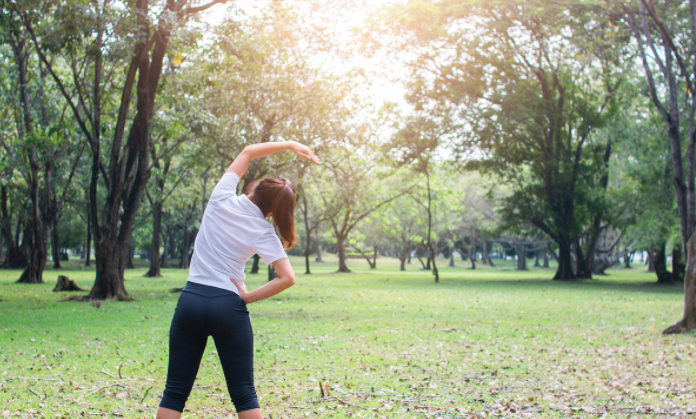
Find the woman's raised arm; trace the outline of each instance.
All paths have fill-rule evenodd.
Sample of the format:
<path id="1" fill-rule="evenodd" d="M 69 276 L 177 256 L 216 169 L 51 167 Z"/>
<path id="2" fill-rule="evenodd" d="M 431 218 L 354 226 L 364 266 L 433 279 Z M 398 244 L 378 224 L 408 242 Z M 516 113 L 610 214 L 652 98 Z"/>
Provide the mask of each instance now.
<path id="1" fill-rule="evenodd" d="M 318 164 L 320 163 L 318 159 L 308 147 L 294 141 L 287 141 L 283 142 L 269 142 L 251 145 L 244 148 L 244 150 L 236 157 L 227 170 L 227 172 L 232 172 L 237 174 L 241 179 L 245 173 L 251 161 L 256 158 L 264 157 L 287 150 L 292 150 L 296 155 L 312 161 Z"/>

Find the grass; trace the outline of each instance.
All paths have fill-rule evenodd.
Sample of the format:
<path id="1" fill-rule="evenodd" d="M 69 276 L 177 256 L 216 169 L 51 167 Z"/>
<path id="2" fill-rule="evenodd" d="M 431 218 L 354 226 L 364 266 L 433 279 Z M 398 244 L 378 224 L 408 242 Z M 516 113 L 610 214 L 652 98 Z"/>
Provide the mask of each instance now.
<path id="1" fill-rule="evenodd" d="M 257 393 L 267 418 L 344 417 L 382 418 L 557 417 L 615 417 L 659 415 L 685 416 L 696 413 L 696 335 L 663 336 L 658 332 L 680 317 L 684 297 L 680 286 L 658 287 L 642 265 L 633 270 L 611 269 L 608 276 L 576 283 L 552 282 L 553 270 L 539 269 L 519 273 L 509 266 L 469 270 L 465 261 L 450 269 L 442 259 L 440 284 L 433 284 L 430 274 L 421 270 L 416 259 L 406 272 L 398 272 L 398 261 L 380 257 L 377 270 L 369 270 L 364 260 L 349 260 L 353 274 L 335 274 L 336 260 L 326 254 L 327 263 L 313 265 L 313 275 L 303 275 L 303 259 L 291 258 L 298 272 L 297 285 L 279 296 L 250 306 L 255 336 Z M 52 293 L 58 271 L 46 271 L 47 284 L 32 285 L 14 284 L 18 271 L 0 271 L 0 417 L 45 417 L 116 416 L 152 419 L 166 379 L 168 329 L 178 296 L 168 291 L 186 282 L 186 270 L 164 270 L 164 278 L 143 278 L 144 267 L 127 271 L 126 286 L 134 302 L 105 302 L 98 308 L 88 303 L 62 302 L 68 293 Z M 213 344 L 210 340 L 184 417 L 219 418 L 235 417 Z M 86 289 L 93 283 L 94 271 L 71 262 L 61 271 Z M 262 285 L 266 275 L 248 276 L 249 289 Z M 330 394 L 320 395 L 320 382 L 329 388 Z"/>

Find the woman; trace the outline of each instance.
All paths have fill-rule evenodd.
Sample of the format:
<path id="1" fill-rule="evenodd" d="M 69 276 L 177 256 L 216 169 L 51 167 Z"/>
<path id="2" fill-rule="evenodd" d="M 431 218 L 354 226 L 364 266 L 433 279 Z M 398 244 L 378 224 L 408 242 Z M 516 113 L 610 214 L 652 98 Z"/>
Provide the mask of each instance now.
<path id="1" fill-rule="evenodd" d="M 195 380 L 208 337 L 212 335 L 223 368 L 229 392 L 240 419 L 262 419 L 253 381 L 253 335 L 246 305 L 275 295 L 294 285 L 295 275 L 284 250 L 295 244 L 294 213 L 296 197 L 293 185 L 285 178 L 267 178 L 260 181 L 249 196 L 236 196 L 237 185 L 253 159 L 267 156 L 286 150 L 291 150 L 300 157 L 319 163 L 318 159 L 309 148 L 293 141 L 258 144 L 246 147 L 237 157 L 214 189 L 204 214 L 196 240 L 187 283 L 179 298 L 170 329 L 170 351 L 167 381 L 156 419 L 179 419 Z M 245 264 L 253 254 L 259 254 L 267 265 L 273 265 L 279 277 L 249 293 L 243 283 Z M 284 243 L 279 240 L 272 225 L 267 220 L 271 216 Z"/>

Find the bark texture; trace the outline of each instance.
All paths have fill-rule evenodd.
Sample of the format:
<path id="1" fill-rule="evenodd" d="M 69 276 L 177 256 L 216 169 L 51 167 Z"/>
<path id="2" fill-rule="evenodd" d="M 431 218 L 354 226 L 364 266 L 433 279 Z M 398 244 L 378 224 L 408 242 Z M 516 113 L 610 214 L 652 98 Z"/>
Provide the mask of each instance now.
<path id="1" fill-rule="evenodd" d="M 53 269 L 62 269 L 60 261 L 61 259 L 61 255 L 59 243 L 60 242 L 58 228 L 58 224 L 56 219 L 56 221 L 51 229 L 51 234 L 50 232 L 51 240 L 51 247 L 53 262 Z"/>
<path id="2" fill-rule="evenodd" d="M 5 243 L 7 247 L 7 251 L 5 255 L 4 261 L 1 267 L 5 269 L 23 269 L 28 263 L 26 255 L 18 244 L 19 238 L 13 237 L 12 230 L 12 215 L 9 210 L 8 205 L 9 201 L 8 194 L 8 188 L 5 184 L 0 189 L 0 210 L 2 217 L 2 222 L 0 225 L 0 230 Z M 17 226 L 19 232 L 20 224 L 18 220 Z"/>
<path id="3" fill-rule="evenodd" d="M 684 310 L 682 319 L 662 332 L 664 334 L 669 334 L 682 333 L 696 329 L 696 233 L 693 233 L 687 244 L 688 257 L 687 258 L 686 270 L 684 278 Z"/>
<path id="4" fill-rule="evenodd" d="M 160 245 L 161 231 L 162 205 L 161 201 L 153 204 L 153 233 L 150 254 L 150 267 L 148 271 L 144 276 L 147 277 L 161 277 Z"/>
<path id="5" fill-rule="evenodd" d="M 668 284 L 672 283 L 672 274 L 667 270 L 666 265 L 666 255 L 665 248 L 666 244 L 664 243 L 655 251 L 654 262 L 655 272 L 657 276 L 657 283 L 662 284 Z"/>

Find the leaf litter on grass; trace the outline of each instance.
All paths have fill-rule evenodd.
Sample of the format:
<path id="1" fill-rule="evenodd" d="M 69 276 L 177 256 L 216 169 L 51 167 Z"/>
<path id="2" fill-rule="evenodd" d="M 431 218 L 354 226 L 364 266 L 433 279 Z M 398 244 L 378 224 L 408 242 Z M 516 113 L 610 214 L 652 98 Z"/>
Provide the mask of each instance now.
<path id="1" fill-rule="evenodd" d="M 679 293 L 642 291 L 623 298 L 636 287 L 625 272 L 623 288 L 609 281 L 571 287 L 508 272 L 457 270 L 444 273 L 441 285 L 433 287 L 427 274 L 389 272 L 390 281 L 380 281 L 380 274 L 298 276 L 298 286 L 292 288 L 282 302 L 266 301 L 250 307 L 255 334 L 257 392 L 267 418 L 336 417 L 390 418 L 549 417 L 615 417 L 658 415 L 681 417 L 696 414 L 695 335 L 662 336 L 652 328 L 679 312 Z M 80 303 L 66 303 L 37 284 L 30 299 L 10 283 L 12 275 L 0 280 L 0 292 L 5 300 L 0 307 L 0 347 L 0 417 L 153 417 L 164 386 L 167 364 L 167 331 L 177 296 L 167 295 L 167 290 L 185 281 L 185 275 L 173 269 L 166 272 L 166 280 L 140 277 L 137 270 L 128 278 L 137 300 L 129 303 L 106 302 L 99 311 Z M 213 342 L 209 341 L 184 417 L 223 418 L 235 417 Z M 262 285 L 263 279 L 251 277 L 250 287 Z"/>

